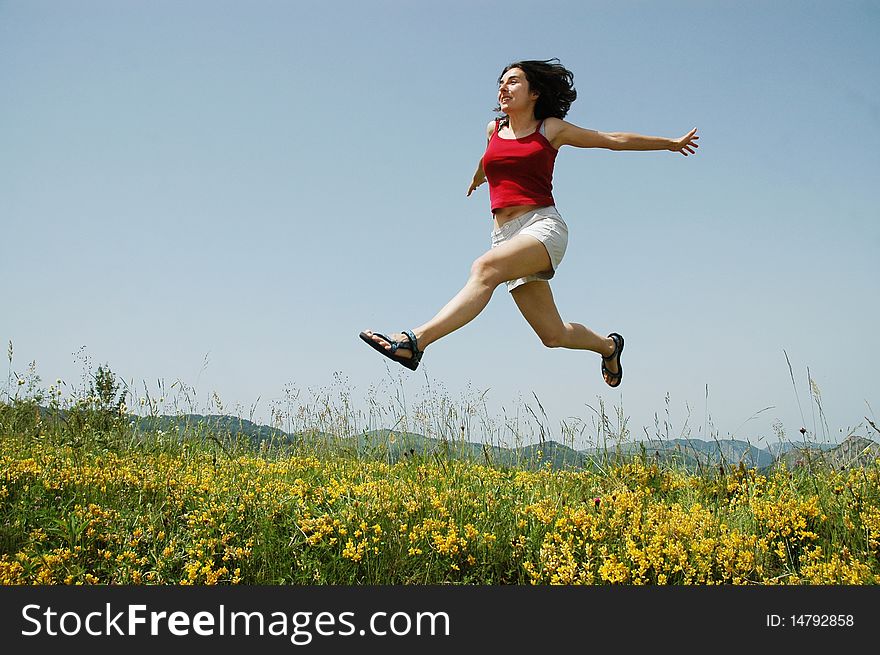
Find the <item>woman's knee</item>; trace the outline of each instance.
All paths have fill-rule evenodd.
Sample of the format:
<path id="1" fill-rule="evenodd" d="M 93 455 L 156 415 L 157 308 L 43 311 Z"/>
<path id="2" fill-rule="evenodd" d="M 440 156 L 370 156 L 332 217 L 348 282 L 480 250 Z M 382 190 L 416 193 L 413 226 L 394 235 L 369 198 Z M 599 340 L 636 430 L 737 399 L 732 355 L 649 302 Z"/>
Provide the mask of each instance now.
<path id="1" fill-rule="evenodd" d="M 543 345 L 549 348 L 556 348 L 563 347 L 565 342 L 565 333 L 564 329 L 543 329 L 537 332 L 537 333 Z"/>
<path id="2" fill-rule="evenodd" d="M 493 288 L 505 281 L 504 277 L 499 268 L 493 261 L 488 252 L 476 259 L 472 264 L 470 274 L 471 279 L 479 283 Z"/>

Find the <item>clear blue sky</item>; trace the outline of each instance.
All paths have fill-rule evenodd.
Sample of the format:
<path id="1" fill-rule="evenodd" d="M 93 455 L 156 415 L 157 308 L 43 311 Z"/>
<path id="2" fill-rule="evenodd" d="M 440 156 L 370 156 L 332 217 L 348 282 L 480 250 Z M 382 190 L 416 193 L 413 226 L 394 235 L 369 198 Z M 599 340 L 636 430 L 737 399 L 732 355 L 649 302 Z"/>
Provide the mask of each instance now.
<path id="1" fill-rule="evenodd" d="M 880 412 L 877 285 L 880 271 L 880 92 L 876 83 L 880 5 L 875 2 L 320 2 L 49 2 L 0 1 L 0 271 L 4 280 L 0 340 L 14 343 L 13 371 L 23 373 L 32 360 L 46 384 L 61 377 L 70 389 L 81 384 L 84 352 L 94 366 L 105 363 L 139 390 L 179 381 L 194 388 L 204 410 L 215 392 L 225 405 L 264 420 L 287 389 L 300 389 L 300 399 L 343 387 L 361 407 L 370 394 L 404 394 L 410 400 L 438 390 L 454 400 L 482 396 L 490 414 L 503 417 L 540 398 L 552 432 L 572 416 L 590 422 L 601 399 L 609 411 L 621 406 L 634 439 L 655 434 L 655 414 L 679 431 L 773 441 L 777 422 L 792 439 L 802 425 L 822 436 L 807 387 L 807 368 L 817 384 L 832 440 Z M 623 386 L 613 391 L 601 380 L 598 355 L 543 348 L 502 286 L 476 321 L 430 347 L 415 375 L 379 356 L 356 337 L 360 330 L 395 331 L 423 323 L 462 286 L 472 260 L 489 246 L 490 221 L 486 186 L 465 198 L 495 104 L 496 78 L 510 60 L 552 57 L 573 70 L 579 96 L 567 120 L 592 129 L 678 136 L 697 126 L 701 147 L 696 156 L 563 149 L 557 160 L 554 197 L 571 230 L 569 248 L 552 286 L 563 318 L 626 336 Z"/>

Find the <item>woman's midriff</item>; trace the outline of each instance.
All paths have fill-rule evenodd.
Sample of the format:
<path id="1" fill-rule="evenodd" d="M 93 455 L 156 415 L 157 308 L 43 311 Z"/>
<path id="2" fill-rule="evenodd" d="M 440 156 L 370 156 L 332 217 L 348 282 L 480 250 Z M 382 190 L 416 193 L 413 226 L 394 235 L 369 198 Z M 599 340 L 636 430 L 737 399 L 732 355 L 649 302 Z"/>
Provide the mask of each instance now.
<path id="1" fill-rule="evenodd" d="M 540 205 L 525 205 L 521 206 L 516 206 L 499 208 L 493 212 L 495 229 L 499 229 L 502 225 L 530 211 L 540 207 Z"/>

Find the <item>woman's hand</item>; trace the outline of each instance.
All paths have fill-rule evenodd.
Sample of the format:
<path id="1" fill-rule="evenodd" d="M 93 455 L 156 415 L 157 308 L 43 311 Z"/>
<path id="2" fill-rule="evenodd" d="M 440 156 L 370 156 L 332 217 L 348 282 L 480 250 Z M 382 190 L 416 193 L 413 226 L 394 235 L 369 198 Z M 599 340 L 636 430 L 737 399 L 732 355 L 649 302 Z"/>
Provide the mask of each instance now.
<path id="1" fill-rule="evenodd" d="M 680 152 L 682 155 L 687 156 L 695 153 L 695 151 L 699 146 L 696 142 L 699 138 L 696 134 L 697 129 L 695 128 L 686 135 L 678 139 L 674 140 L 669 150 L 675 152 Z"/>
<path id="2" fill-rule="evenodd" d="M 467 192 L 467 198 L 471 195 L 474 190 L 487 181 L 484 175 L 482 176 L 474 176 L 470 186 Z"/>

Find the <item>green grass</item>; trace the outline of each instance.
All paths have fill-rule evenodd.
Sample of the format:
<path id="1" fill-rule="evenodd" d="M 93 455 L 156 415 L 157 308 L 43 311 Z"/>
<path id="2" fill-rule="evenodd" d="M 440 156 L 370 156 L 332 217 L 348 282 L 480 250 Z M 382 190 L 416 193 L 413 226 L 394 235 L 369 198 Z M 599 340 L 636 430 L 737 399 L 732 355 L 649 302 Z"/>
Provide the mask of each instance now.
<path id="1" fill-rule="evenodd" d="M 418 415 L 441 445 L 460 443 L 471 433 L 463 418 L 479 416 L 479 411 L 458 412 L 438 393 L 433 406 L 378 408 L 366 423 L 357 418 L 348 397 L 325 398 L 281 418 L 297 417 L 299 433 L 319 438 L 269 439 L 256 443 L 223 429 L 183 420 L 168 428 L 144 430 L 123 402 L 128 397 L 113 375 L 101 368 L 86 391 L 63 402 L 55 386 L 42 392 L 34 375 L 16 386 L 0 407 L 0 584 L 875 584 L 880 573 L 880 472 L 877 462 L 847 470 L 816 467 L 759 472 L 739 465 L 689 471 L 673 462 L 657 462 L 643 453 L 623 458 L 612 449 L 582 470 L 555 470 L 452 457 L 448 448 L 389 457 L 394 431 L 383 442 L 356 438 L 380 422 L 401 431 Z M 601 427 L 615 425 L 602 410 Z M 151 400 L 145 413 L 158 413 Z M 622 435 L 608 432 L 608 443 Z"/>

